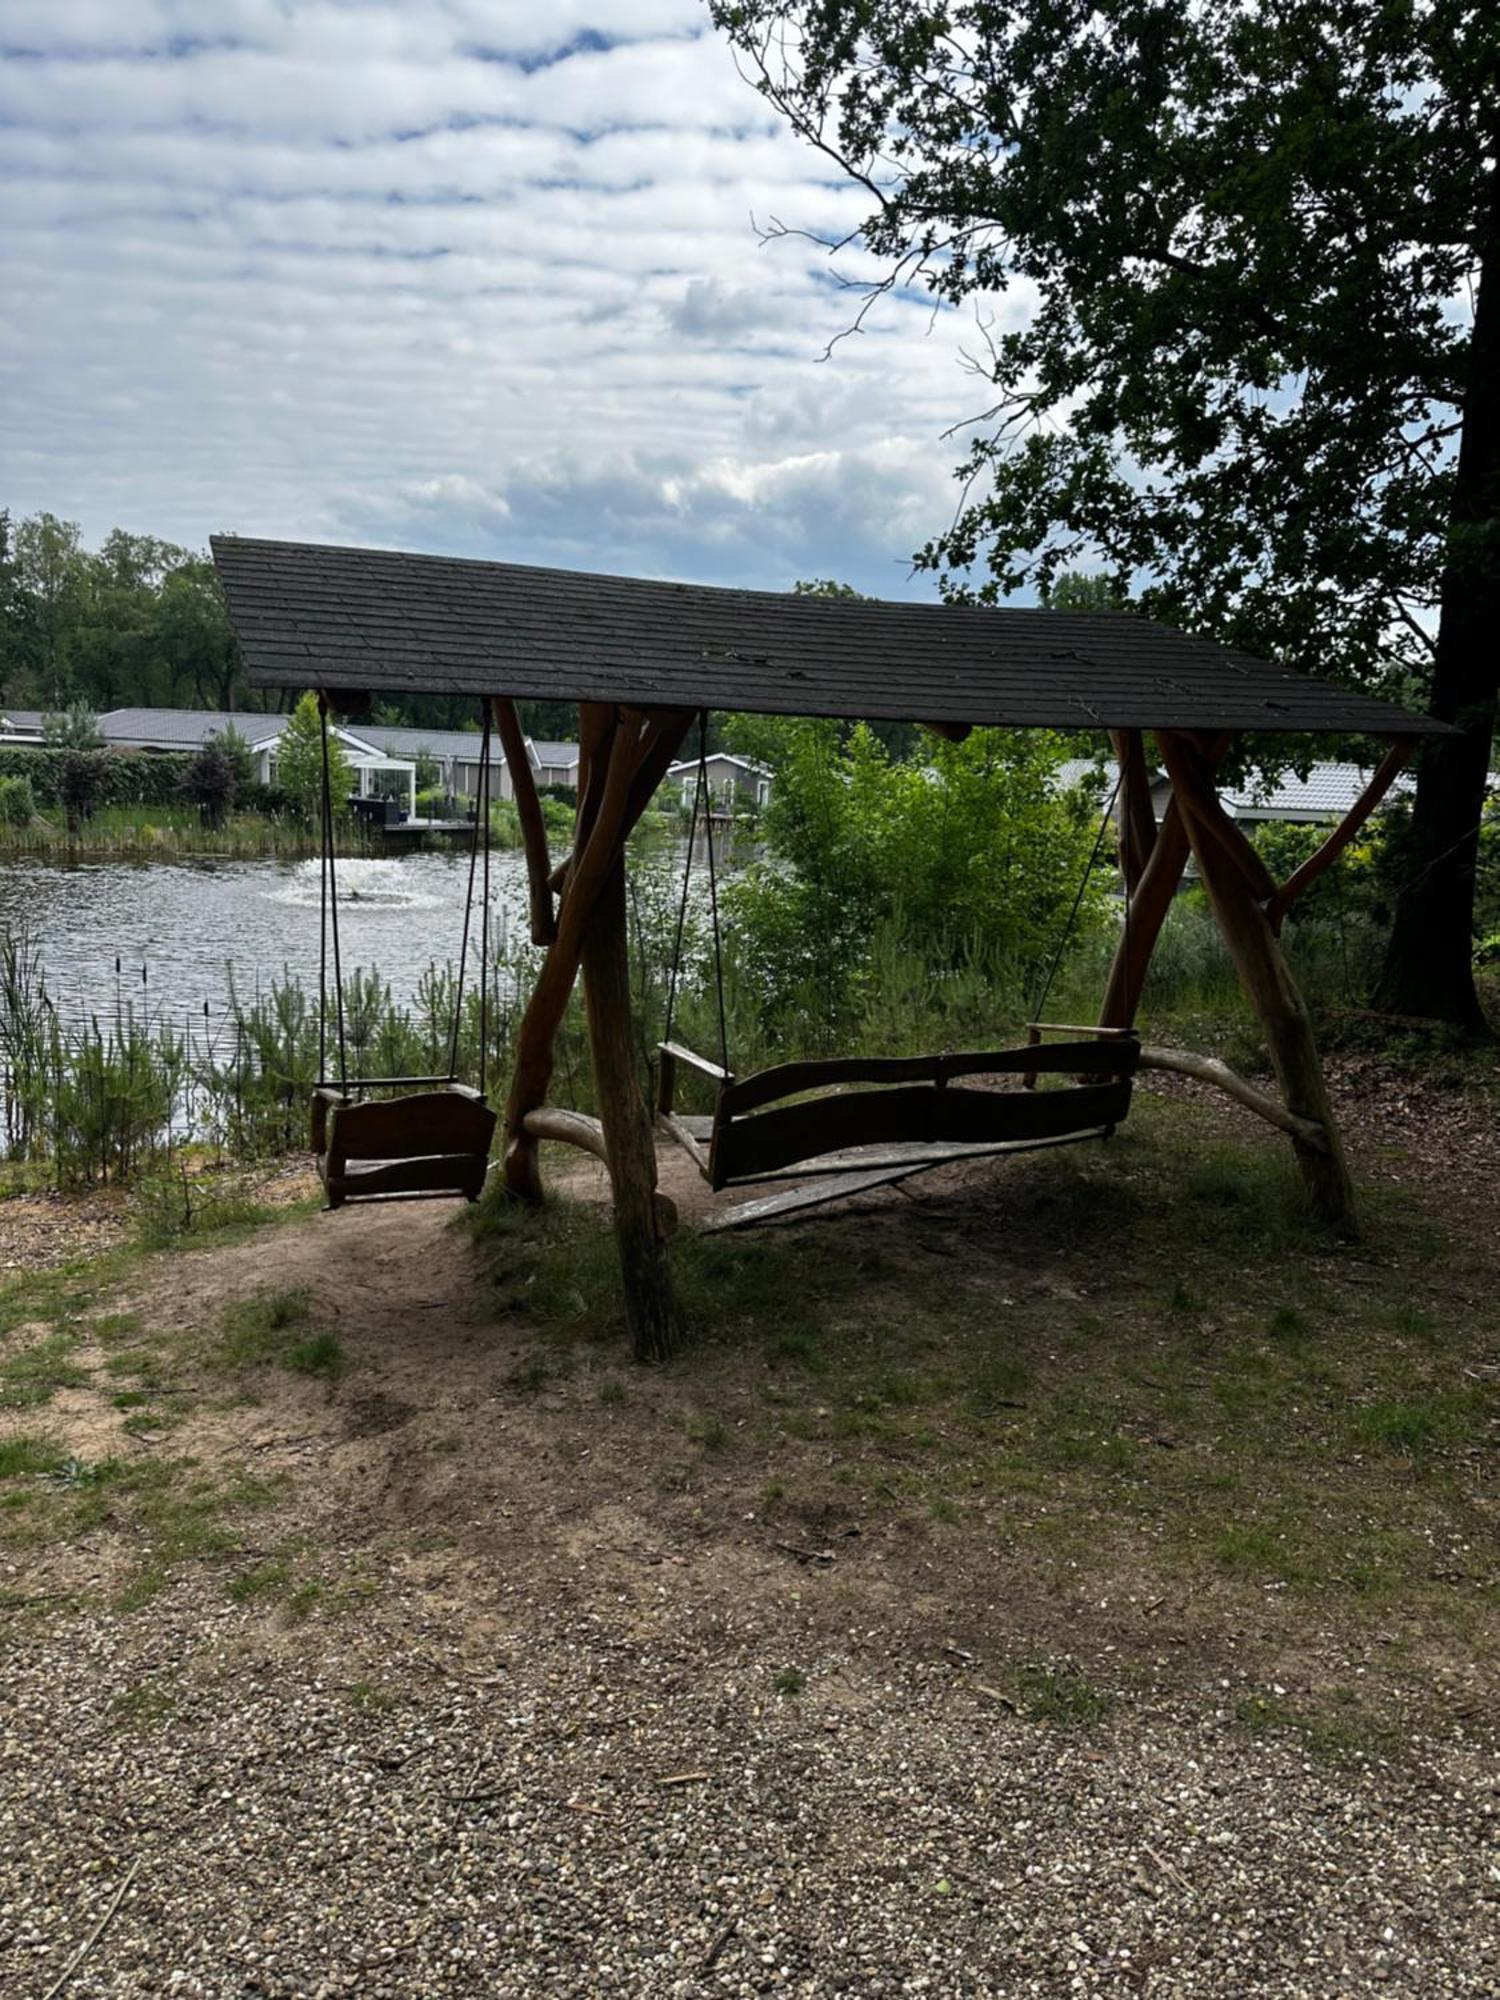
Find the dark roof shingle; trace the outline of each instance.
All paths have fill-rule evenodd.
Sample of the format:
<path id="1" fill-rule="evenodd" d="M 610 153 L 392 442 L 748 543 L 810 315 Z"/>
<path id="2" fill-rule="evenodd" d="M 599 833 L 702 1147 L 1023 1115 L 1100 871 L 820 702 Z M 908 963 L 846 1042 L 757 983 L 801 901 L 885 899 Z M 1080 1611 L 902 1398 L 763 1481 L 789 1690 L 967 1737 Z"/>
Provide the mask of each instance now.
<path id="1" fill-rule="evenodd" d="M 215 536 L 212 549 L 249 679 L 254 685 L 366 689 L 375 694 L 464 693 L 936 722 L 1072 728 L 1143 727 L 1418 734 L 1442 728 L 1426 718 L 1129 613 L 1082 613 L 807 597 L 598 575 L 503 563 Z"/>

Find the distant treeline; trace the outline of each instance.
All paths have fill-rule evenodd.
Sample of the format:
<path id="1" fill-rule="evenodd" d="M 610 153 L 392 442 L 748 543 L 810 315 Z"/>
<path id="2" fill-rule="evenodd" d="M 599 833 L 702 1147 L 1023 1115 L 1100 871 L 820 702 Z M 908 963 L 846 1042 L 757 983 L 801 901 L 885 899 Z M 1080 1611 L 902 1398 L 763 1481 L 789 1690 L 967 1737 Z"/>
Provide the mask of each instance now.
<path id="1" fill-rule="evenodd" d="M 210 557 L 152 536 L 113 528 L 96 550 L 85 546 L 80 525 L 43 512 L 18 520 L 0 509 L 0 705 L 58 711 L 79 702 L 98 712 L 129 706 L 196 708 L 257 712 L 291 705 L 300 689 L 285 694 L 247 688 Z M 478 726 L 477 704 L 462 698 L 418 697 L 381 705 L 371 720 L 433 729 Z M 568 703 L 521 703 L 524 723 L 535 736 L 566 740 L 576 733 L 576 713 Z"/>

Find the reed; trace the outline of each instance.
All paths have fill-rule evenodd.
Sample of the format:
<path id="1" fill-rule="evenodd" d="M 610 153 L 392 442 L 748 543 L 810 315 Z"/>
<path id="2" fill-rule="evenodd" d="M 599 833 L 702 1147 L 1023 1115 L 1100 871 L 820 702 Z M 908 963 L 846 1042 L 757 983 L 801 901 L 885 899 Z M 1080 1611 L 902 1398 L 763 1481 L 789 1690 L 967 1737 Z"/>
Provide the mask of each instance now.
<path id="1" fill-rule="evenodd" d="M 206 825 L 193 807 L 120 805 L 100 808 L 71 833 L 61 812 L 35 814 L 19 825 L 0 819 L 0 855 L 16 857 L 167 859 L 185 856 L 239 860 L 263 858 L 301 858 L 318 851 L 317 828 L 295 817 L 250 813 L 235 813 L 216 826 Z M 372 836 L 360 822 L 339 825 L 336 835 L 339 853 L 358 856 L 373 852 Z"/>

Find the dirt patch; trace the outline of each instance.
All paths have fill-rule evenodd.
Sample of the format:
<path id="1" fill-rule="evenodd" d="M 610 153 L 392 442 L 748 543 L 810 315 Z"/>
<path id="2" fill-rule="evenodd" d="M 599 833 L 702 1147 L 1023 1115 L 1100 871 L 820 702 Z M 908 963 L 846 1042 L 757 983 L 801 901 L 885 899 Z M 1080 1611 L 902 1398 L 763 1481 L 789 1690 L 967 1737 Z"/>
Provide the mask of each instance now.
<path id="1" fill-rule="evenodd" d="M 0 1272 L 40 1272 L 78 1259 L 98 1255 L 127 1241 L 131 1232 L 128 1198 L 124 1190 L 114 1188 L 72 1195 L 52 1190 L 9 1194 L 0 1198 Z"/>

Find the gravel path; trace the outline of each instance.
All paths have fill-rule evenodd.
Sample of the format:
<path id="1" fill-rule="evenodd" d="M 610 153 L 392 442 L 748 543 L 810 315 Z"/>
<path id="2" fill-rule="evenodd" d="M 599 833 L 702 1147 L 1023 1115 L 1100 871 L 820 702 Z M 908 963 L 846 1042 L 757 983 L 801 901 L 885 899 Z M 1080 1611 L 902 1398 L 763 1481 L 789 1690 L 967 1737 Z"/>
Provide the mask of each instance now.
<path id="1" fill-rule="evenodd" d="M 1500 1784 L 1491 1758 L 1460 1743 L 1393 1765 L 1328 1766 L 1283 1739 L 1252 1739 L 1209 1705 L 1193 1720 L 1137 1702 L 1094 1731 L 1061 1731 L 1009 1710 L 962 1661 L 883 1658 L 872 1634 L 806 1664 L 805 1692 L 778 1696 L 763 1631 L 733 1624 L 666 1649 L 603 1612 L 519 1602 L 489 1661 L 446 1649 L 445 1621 L 413 1611 L 412 1630 L 349 1617 L 288 1641 L 267 1615 L 181 1590 L 151 1617 L 17 1632 L 6 1654 L 0 1766 L 0 1991 L 42 2000 L 135 1872 L 115 1914 L 64 1989 L 70 1996 L 867 1995 L 1492 1995 L 1500 1990 Z"/>

